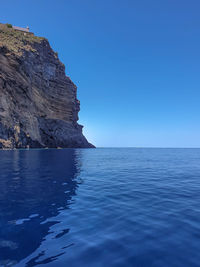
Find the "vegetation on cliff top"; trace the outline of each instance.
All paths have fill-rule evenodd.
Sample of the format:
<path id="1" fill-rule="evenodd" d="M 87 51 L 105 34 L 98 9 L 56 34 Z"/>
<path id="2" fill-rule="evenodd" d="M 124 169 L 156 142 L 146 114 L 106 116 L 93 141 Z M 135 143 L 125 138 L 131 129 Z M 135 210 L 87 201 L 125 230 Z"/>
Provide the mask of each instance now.
<path id="1" fill-rule="evenodd" d="M 11 51 L 17 54 L 21 55 L 23 49 L 24 50 L 36 52 L 32 45 L 34 43 L 39 43 L 45 39 L 46 38 L 40 37 L 38 37 L 32 34 L 27 33 L 27 34 L 22 33 L 24 32 L 17 31 L 12 28 L 6 26 L 8 25 L 5 24 L 1 24 L 0 22 L 0 48 L 3 47 L 7 47 L 9 51 Z"/>

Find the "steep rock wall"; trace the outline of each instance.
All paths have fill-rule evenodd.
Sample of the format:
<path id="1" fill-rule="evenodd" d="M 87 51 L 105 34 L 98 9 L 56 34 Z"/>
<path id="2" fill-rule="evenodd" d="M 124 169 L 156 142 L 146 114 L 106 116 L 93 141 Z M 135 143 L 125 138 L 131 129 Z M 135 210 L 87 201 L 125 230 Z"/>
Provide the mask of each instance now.
<path id="1" fill-rule="evenodd" d="M 44 38 L 40 38 L 33 35 L 27 34 L 10 29 L 6 25 L 0 24 L 0 148 L 10 148 L 65 147 L 95 147 L 88 142 L 82 133 L 82 126 L 77 123 L 78 119 L 78 113 L 80 109 L 80 105 L 76 95 L 77 89 L 73 82 L 65 74 L 65 67 L 59 60 L 56 53 L 51 48 L 48 41 Z"/>

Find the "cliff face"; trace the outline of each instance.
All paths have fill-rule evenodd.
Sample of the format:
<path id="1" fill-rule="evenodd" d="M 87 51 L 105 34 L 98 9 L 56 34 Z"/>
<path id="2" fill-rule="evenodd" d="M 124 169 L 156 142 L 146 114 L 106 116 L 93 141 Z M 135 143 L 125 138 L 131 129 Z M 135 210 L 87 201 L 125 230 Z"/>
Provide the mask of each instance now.
<path id="1" fill-rule="evenodd" d="M 9 28 L 6 25 L 0 24 L 0 148 L 18 148 L 57 147 L 93 147 L 82 134 L 82 126 L 77 123 L 80 104 L 76 96 L 77 88 L 70 79 L 65 74 L 65 67 L 59 60 L 56 53 L 52 50 L 48 42 L 45 38 L 40 38 L 30 34 L 25 34 Z"/>

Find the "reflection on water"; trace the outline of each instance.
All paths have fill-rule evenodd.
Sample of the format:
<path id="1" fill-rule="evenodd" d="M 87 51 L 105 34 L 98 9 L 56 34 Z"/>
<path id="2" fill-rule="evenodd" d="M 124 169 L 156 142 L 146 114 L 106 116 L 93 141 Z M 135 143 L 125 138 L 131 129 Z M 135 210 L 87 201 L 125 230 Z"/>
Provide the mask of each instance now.
<path id="1" fill-rule="evenodd" d="M 133 149 L 121 148 L 117 149 L 85 149 L 0 151 L 0 267 L 6 266 L 27 267 L 35 266 L 52 267 L 108 267 L 130 267 L 134 266 L 153 267 L 199 267 L 200 257 L 199 251 L 200 239 L 200 149 Z"/>
<path id="2" fill-rule="evenodd" d="M 55 241 L 68 233 L 70 229 L 64 224 L 57 219 L 53 220 L 55 218 L 65 210 L 69 208 L 75 194 L 79 183 L 77 176 L 79 170 L 81 150 L 66 149 L 68 150 L 36 150 L 28 151 L 24 150 L 18 151 L 1 151 L 0 171 L 1 169 L 0 178 L 0 266 L 11 266 L 20 262 L 21 267 L 24 263 L 20 261 L 26 258 L 26 266 L 33 266 L 40 263 L 47 263 L 53 261 L 60 255 L 65 253 L 67 247 L 74 244 L 68 243 L 60 243 Z M 49 246 L 45 248 L 45 242 L 49 242 L 52 239 L 56 247 L 52 247 L 52 251 L 46 250 Z M 31 254 L 40 247 L 43 242 L 43 247 L 38 255 Z"/>

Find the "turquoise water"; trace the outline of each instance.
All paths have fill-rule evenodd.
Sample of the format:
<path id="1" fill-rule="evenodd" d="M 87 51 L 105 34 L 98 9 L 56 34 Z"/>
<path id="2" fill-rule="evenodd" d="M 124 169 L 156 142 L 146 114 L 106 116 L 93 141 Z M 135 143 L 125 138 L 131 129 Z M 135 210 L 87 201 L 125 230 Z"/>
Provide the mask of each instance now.
<path id="1" fill-rule="evenodd" d="M 131 148 L 107 149 L 79 149 L 45 150 L 0 151 L 0 266 L 46 266 L 50 267 L 65 266 L 105 266 L 148 266 L 169 267 L 200 266 L 200 149 L 137 149 Z"/>

